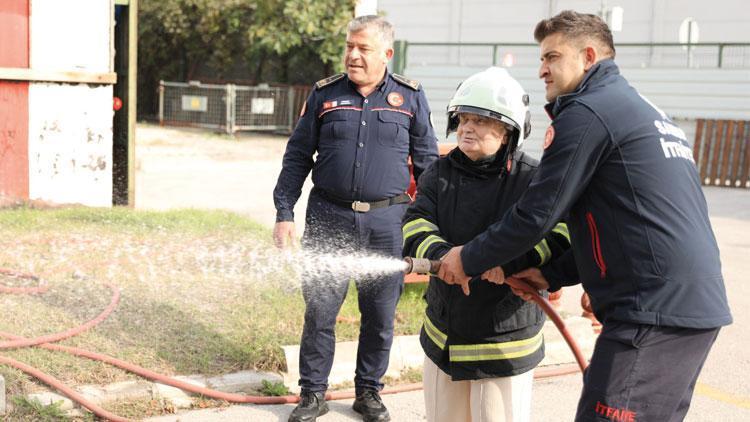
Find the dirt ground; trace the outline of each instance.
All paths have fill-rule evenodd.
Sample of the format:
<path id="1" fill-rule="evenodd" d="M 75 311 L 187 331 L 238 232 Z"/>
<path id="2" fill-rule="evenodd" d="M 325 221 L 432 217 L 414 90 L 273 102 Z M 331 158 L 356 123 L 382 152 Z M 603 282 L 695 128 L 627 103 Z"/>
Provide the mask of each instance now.
<path id="1" fill-rule="evenodd" d="M 241 133 L 233 137 L 223 134 L 215 134 L 205 130 L 163 127 L 147 124 L 139 124 L 136 133 L 136 185 L 135 206 L 139 209 L 154 209 L 159 210 L 181 208 L 222 209 L 237 212 L 271 228 L 276 220 L 272 194 L 279 173 L 287 140 L 286 136 Z M 295 211 L 298 235 L 302 233 L 304 220 L 304 207 L 311 184 L 309 177 Z"/>

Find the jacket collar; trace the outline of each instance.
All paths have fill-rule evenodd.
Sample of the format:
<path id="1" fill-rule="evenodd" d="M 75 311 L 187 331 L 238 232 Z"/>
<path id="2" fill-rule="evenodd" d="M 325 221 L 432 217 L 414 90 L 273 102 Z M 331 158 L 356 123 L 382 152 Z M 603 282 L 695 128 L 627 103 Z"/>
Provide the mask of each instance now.
<path id="1" fill-rule="evenodd" d="M 386 68 L 384 75 L 373 91 L 374 92 L 376 91 L 385 92 L 387 83 L 392 77 L 391 72 Z M 349 85 L 352 89 L 357 90 L 358 86 L 354 82 L 349 79 L 347 74 L 344 72 L 345 77 Z"/>
<path id="2" fill-rule="evenodd" d="M 587 71 L 582 80 L 573 92 L 561 95 L 556 98 L 554 102 L 547 103 L 544 107 L 550 118 L 553 119 L 558 115 L 564 106 L 583 93 L 590 87 L 600 86 L 610 75 L 619 75 L 619 69 L 612 59 L 605 59 L 598 62 Z"/>
<path id="3" fill-rule="evenodd" d="M 495 155 L 493 159 L 481 160 L 473 161 L 466 156 L 458 147 L 454 148 L 448 155 L 448 159 L 452 164 L 456 168 L 475 177 L 486 179 L 495 176 L 502 176 L 505 172 L 505 164 L 502 157 L 504 157 L 506 145 L 503 145 Z"/>

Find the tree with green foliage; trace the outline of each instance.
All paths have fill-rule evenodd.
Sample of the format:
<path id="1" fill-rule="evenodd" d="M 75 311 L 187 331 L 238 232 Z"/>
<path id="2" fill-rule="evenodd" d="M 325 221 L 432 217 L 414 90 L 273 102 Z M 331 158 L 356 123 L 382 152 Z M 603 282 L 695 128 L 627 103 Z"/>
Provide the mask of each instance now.
<path id="1" fill-rule="evenodd" d="M 341 64 L 347 23 L 352 18 L 356 0 L 140 0 L 139 5 L 139 107 L 142 114 L 154 114 L 158 80 L 226 80 L 255 83 L 267 82 L 308 84 L 341 68 Z"/>
<path id="2" fill-rule="evenodd" d="M 250 28 L 250 38 L 253 46 L 286 58 L 303 49 L 312 49 L 326 66 L 327 73 L 332 73 L 334 69 L 341 69 L 343 48 L 346 35 L 346 24 L 352 19 L 355 0 L 268 0 L 259 2 L 254 15 L 254 21 Z"/>

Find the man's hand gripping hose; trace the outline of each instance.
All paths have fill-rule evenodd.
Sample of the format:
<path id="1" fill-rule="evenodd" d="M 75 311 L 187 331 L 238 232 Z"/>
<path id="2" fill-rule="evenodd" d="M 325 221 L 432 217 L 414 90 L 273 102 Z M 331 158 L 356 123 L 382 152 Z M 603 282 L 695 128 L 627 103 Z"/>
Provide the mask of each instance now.
<path id="1" fill-rule="evenodd" d="M 547 299 L 540 295 L 538 291 L 528 284 L 521 280 L 511 277 L 507 277 L 504 283 L 515 289 L 531 295 L 531 300 L 537 304 L 553 322 L 564 338 L 574 355 L 579 367 L 583 371 L 588 365 L 586 360 L 562 319 Z M 406 257 L 404 260 L 406 264 L 405 274 L 416 273 L 423 274 L 430 273 L 435 274 L 438 272 L 441 262 L 437 260 L 430 260 L 422 258 L 416 258 Z"/>

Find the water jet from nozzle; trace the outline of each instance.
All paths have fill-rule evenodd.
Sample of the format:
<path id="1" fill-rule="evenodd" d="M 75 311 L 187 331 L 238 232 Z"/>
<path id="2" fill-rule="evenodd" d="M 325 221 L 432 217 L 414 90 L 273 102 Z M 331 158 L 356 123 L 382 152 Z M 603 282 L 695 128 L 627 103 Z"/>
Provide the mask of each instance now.
<path id="1" fill-rule="evenodd" d="M 404 260 L 406 264 L 405 274 L 415 273 L 420 274 L 437 274 L 441 265 L 441 261 L 435 260 L 431 260 L 424 258 L 419 258 L 405 257 Z"/>

